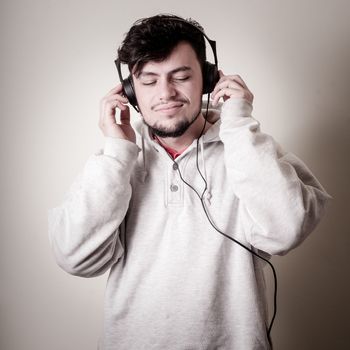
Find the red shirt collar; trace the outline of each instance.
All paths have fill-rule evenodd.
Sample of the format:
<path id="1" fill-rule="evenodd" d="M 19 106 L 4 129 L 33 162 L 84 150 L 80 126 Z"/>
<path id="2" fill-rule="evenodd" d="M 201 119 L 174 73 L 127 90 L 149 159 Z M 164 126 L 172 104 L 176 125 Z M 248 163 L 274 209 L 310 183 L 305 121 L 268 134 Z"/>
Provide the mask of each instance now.
<path id="1" fill-rule="evenodd" d="M 166 145 L 155 135 L 153 135 L 153 139 L 165 149 L 168 154 L 173 158 L 171 159 L 175 159 L 183 153 L 187 148 L 187 147 L 179 151 L 177 151 L 174 149 Z"/>

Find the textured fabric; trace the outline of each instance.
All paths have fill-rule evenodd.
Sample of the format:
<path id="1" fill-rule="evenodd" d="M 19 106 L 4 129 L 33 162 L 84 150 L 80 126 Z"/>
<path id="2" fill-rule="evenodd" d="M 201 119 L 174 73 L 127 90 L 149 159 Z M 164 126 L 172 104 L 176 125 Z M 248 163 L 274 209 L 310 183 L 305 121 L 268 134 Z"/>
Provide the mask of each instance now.
<path id="1" fill-rule="evenodd" d="M 125 140 L 107 138 L 104 149 L 91 156 L 61 205 L 49 211 L 49 227 L 51 244 L 58 264 L 65 270 L 74 275 L 89 277 L 99 275 L 110 269 L 106 290 L 104 332 L 101 337 L 101 349 L 110 350 L 165 350 L 232 350 L 269 349 L 266 331 L 269 318 L 266 312 L 265 288 L 263 275 L 264 263 L 214 230 L 209 223 L 197 194 L 180 180 L 180 174 L 201 195 L 211 219 L 220 230 L 267 257 L 274 254 L 282 255 L 301 243 L 315 227 L 322 215 L 329 196 L 305 165 L 293 154 L 283 152 L 278 144 L 268 135 L 261 132 L 258 121 L 251 116 L 252 107 L 246 100 L 231 100 L 224 102 L 220 111 L 210 110 L 210 120 L 213 124 L 202 138 L 197 151 L 197 140 L 176 159 L 176 166 L 162 147 L 150 137 L 148 130 L 141 122 L 136 128 L 138 132 L 137 145 Z M 197 155 L 200 170 L 207 181 L 207 188 L 196 166 Z"/>

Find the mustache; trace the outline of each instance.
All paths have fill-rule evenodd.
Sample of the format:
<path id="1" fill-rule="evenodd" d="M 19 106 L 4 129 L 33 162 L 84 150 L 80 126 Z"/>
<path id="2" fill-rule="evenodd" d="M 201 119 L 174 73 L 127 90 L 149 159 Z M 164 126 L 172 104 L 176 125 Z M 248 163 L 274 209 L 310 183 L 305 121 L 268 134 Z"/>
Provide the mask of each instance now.
<path id="1" fill-rule="evenodd" d="M 159 107 L 160 106 L 175 102 L 180 103 L 188 103 L 188 100 L 183 98 L 173 98 L 175 99 L 171 99 L 164 101 L 163 101 L 151 106 L 151 110 L 153 110 Z"/>

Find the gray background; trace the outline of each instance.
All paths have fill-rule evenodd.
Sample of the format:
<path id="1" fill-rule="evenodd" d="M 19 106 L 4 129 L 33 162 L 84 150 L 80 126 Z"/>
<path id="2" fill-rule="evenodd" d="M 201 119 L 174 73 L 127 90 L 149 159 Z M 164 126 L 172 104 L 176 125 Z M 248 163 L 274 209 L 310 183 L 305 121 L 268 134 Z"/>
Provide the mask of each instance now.
<path id="1" fill-rule="evenodd" d="M 44 0 L 9 0 L 1 2 L 1 133 L 0 142 L 1 162 L 0 331 L 0 349 L 5 350 L 28 350 L 95 349 L 102 324 L 105 277 L 86 279 L 70 276 L 58 268 L 52 257 L 47 236 L 47 209 L 59 204 L 74 178 L 83 166 L 89 155 L 103 145 L 103 137 L 97 125 L 99 101 L 118 81 L 113 61 L 117 47 L 131 24 L 138 18 L 164 12 L 195 18 L 204 26 L 209 37 L 217 41 L 220 66 L 226 74 L 240 74 L 255 95 L 254 117 L 261 121 L 262 130 L 273 135 L 283 146 L 303 159 L 334 198 L 323 221 L 303 245 L 286 256 L 273 258 L 279 277 L 278 313 L 273 333 L 276 349 L 292 350 L 349 348 L 349 233 L 347 217 L 349 213 L 349 152 L 350 50 L 350 2 L 346 0 L 321 1 L 233 0 L 205 2 L 150 0 L 141 2 Z"/>

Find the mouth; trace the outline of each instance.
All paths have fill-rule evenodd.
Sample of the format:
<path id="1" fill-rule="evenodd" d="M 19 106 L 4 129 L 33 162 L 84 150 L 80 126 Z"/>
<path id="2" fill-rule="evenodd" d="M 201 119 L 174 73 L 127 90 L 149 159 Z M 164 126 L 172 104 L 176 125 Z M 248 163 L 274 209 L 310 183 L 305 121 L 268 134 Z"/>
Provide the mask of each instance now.
<path id="1" fill-rule="evenodd" d="M 168 113 L 172 113 L 183 107 L 184 103 L 182 102 L 173 102 L 169 103 L 163 104 L 157 106 L 154 110 L 157 112 Z"/>

